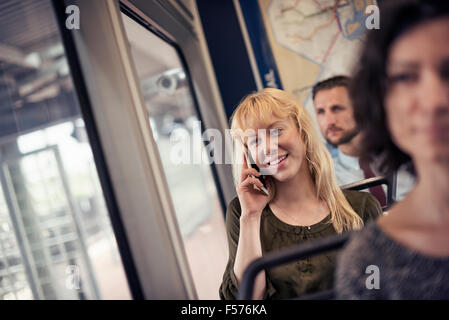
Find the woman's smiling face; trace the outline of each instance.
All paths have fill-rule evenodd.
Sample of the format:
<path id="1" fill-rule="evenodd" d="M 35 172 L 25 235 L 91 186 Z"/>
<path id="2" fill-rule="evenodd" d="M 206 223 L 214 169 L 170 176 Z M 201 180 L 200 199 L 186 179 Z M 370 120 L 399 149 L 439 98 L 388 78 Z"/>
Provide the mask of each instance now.
<path id="1" fill-rule="evenodd" d="M 267 125 L 258 121 L 254 123 L 254 134 L 248 136 L 246 142 L 251 155 L 259 168 L 260 168 L 263 175 L 272 175 L 276 180 L 281 182 L 286 181 L 296 176 L 300 170 L 305 158 L 305 146 L 300 136 L 299 129 L 294 120 L 289 117 L 285 118 L 280 118 L 273 116 L 272 122 Z"/>

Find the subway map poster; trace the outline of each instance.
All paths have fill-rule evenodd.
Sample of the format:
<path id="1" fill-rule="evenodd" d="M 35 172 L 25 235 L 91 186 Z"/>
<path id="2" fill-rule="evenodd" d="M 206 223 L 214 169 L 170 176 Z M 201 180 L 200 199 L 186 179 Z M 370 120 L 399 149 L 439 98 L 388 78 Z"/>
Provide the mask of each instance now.
<path id="1" fill-rule="evenodd" d="M 300 102 L 313 114 L 313 107 L 311 99 L 311 88 L 317 81 L 339 74 L 350 75 L 356 62 L 366 31 L 365 21 L 369 15 L 365 11 L 368 5 L 377 5 L 376 0 L 258 0 L 259 13 L 255 11 L 253 6 L 251 11 L 247 7 L 249 2 L 254 1 L 241 0 L 240 4 L 259 69 L 262 80 L 270 79 L 270 72 L 278 77 L 278 82 L 271 82 L 279 85 L 271 85 L 264 80 L 264 86 L 277 86 L 295 94 Z M 264 58 L 269 66 L 264 69 Z M 256 27 L 265 29 L 257 32 Z M 265 40 L 268 44 L 260 45 Z"/>

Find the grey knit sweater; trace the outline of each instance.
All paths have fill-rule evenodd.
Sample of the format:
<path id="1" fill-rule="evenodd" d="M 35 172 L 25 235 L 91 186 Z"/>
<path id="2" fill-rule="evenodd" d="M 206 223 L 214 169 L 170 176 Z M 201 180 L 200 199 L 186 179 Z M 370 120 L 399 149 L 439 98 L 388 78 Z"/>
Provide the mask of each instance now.
<path id="1" fill-rule="evenodd" d="M 449 257 L 441 258 L 427 256 L 412 250 L 395 241 L 382 231 L 375 222 L 370 222 L 363 230 L 355 232 L 340 255 L 337 262 L 335 290 L 338 299 L 449 299 Z"/>

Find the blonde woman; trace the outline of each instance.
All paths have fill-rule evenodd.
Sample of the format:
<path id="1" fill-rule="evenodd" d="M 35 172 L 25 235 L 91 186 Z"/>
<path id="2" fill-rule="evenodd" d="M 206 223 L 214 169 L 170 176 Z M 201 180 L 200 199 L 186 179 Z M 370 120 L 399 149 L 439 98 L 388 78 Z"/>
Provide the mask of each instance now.
<path id="1" fill-rule="evenodd" d="M 233 114 L 231 125 L 235 145 L 241 147 L 236 149 L 235 155 L 243 165 L 235 165 L 236 188 L 238 196 L 231 201 L 227 209 L 226 225 L 228 234 L 229 258 L 220 289 L 221 299 L 235 299 L 245 267 L 255 259 L 270 251 L 328 236 L 362 228 L 365 222 L 375 218 L 381 214 L 381 208 L 376 199 L 368 193 L 352 191 L 342 191 L 337 185 L 330 156 L 320 139 L 311 118 L 305 109 L 296 101 L 294 96 L 282 90 L 267 88 L 247 96 L 242 101 Z M 336 255 L 334 251 L 268 270 L 259 274 L 256 279 L 253 299 L 282 299 L 291 298 L 332 288 Z M 263 184 L 257 177 L 261 174 L 248 165 L 245 156 L 248 152 L 260 169 L 274 174 L 264 176 L 269 195 L 261 191 Z M 266 129 L 264 134 L 257 134 L 260 129 Z"/>

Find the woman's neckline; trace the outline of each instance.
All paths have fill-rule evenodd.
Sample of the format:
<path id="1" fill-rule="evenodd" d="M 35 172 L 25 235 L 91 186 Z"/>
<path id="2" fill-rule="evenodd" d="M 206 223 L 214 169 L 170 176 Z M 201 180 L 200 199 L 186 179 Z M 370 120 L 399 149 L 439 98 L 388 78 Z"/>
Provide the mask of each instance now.
<path id="1" fill-rule="evenodd" d="M 278 218 L 274 213 L 268 204 L 267 204 L 264 211 L 267 217 L 272 224 L 281 229 L 288 232 L 293 232 L 298 233 L 300 232 L 313 233 L 322 231 L 332 225 L 330 222 L 330 213 L 323 218 L 323 219 L 316 223 L 308 226 L 302 225 L 293 225 L 285 222 Z"/>

